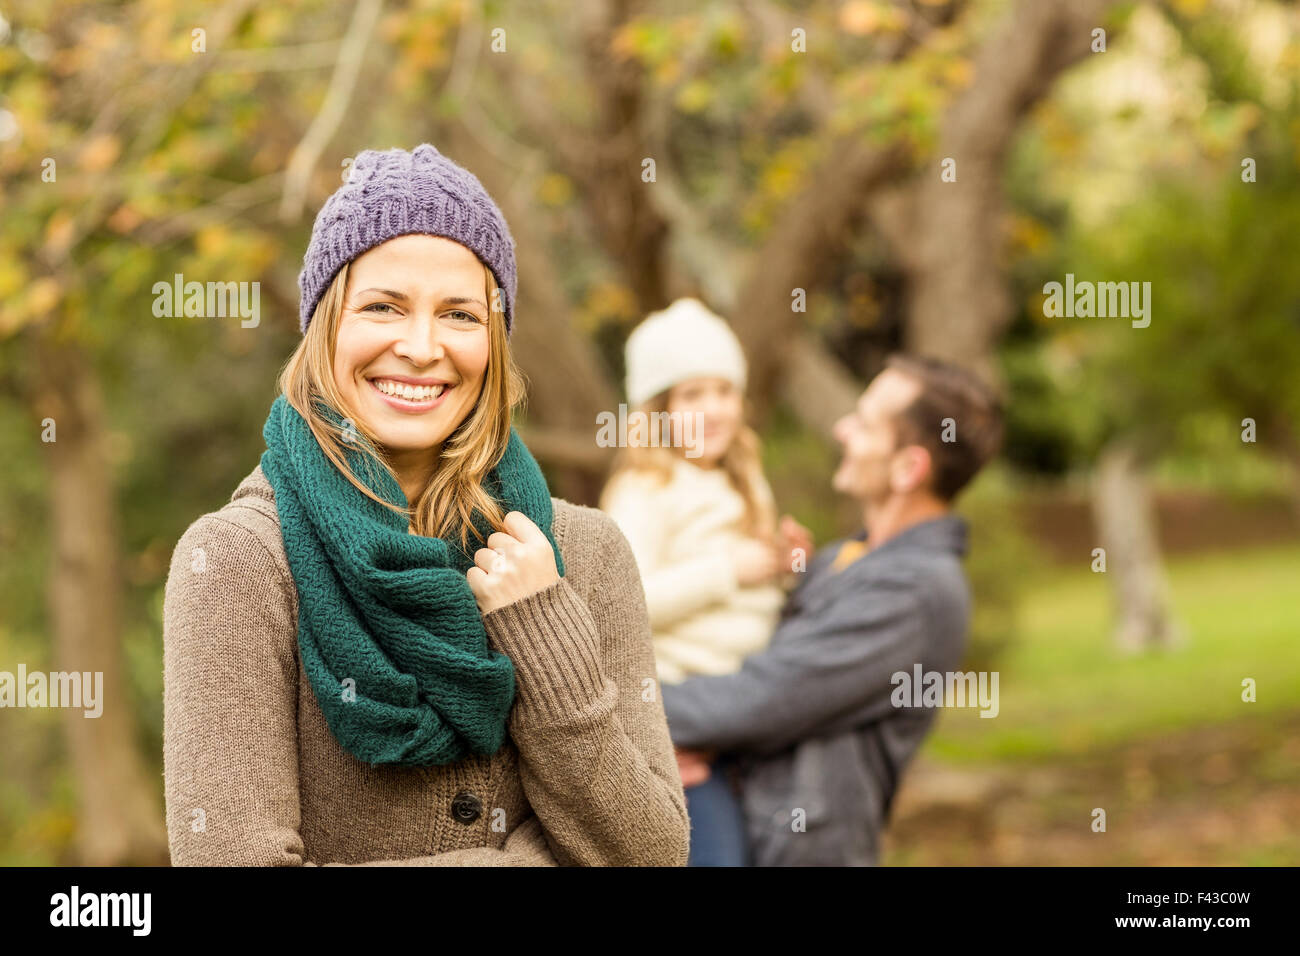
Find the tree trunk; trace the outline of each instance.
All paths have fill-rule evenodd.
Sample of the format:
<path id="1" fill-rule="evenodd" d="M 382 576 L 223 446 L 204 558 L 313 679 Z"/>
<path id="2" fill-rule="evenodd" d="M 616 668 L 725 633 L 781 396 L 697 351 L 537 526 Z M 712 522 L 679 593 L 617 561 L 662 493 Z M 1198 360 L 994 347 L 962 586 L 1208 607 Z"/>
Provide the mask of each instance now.
<path id="1" fill-rule="evenodd" d="M 1106 559 L 1106 572 L 1112 586 L 1116 613 L 1115 639 L 1121 649 L 1128 651 L 1171 646 L 1181 639 L 1181 630 L 1173 619 L 1161 559 L 1156 522 L 1148 486 L 1134 447 L 1126 441 L 1116 440 L 1105 446 L 1099 458 L 1093 497 L 1094 518 Z"/>
<path id="2" fill-rule="evenodd" d="M 104 440 L 105 418 L 101 390 L 95 370 L 75 344 L 45 345 L 35 400 L 38 419 L 52 418 L 55 424 L 55 441 L 45 445 L 49 461 L 53 555 L 47 590 L 56 671 L 102 674 L 101 716 L 86 717 L 84 708 L 68 707 L 61 712 L 78 795 L 77 862 L 83 865 L 164 865 L 168 858 L 160 789 L 153 774 L 146 772 L 137 744 L 137 724 L 126 690 L 124 653 L 121 643 L 121 586 L 114 496 Z"/>
<path id="3" fill-rule="evenodd" d="M 904 197 L 888 197 L 890 205 L 877 211 L 877 220 L 890 237 L 907 272 L 910 300 L 906 344 L 907 350 L 971 367 L 990 381 L 998 381 L 994 351 L 1013 314 L 1003 260 L 1003 181 L 1007 154 L 1029 110 L 1049 92 L 1059 75 L 1089 54 L 1092 27 L 1097 27 L 1114 0 L 1023 0 L 1005 15 L 975 56 L 973 83 L 956 98 L 943 119 L 937 153 Z M 941 160 L 954 161 L 955 182 L 941 178 Z"/>
<path id="4" fill-rule="evenodd" d="M 811 333 L 805 332 L 794 340 L 779 393 L 797 419 L 806 427 L 825 439 L 831 439 L 834 424 L 843 416 L 853 410 L 865 387 L 852 376 L 839 361 L 815 340 Z"/>
<path id="5" fill-rule="evenodd" d="M 828 149 L 825 158 L 798 197 L 787 205 L 751 262 L 735 308 L 733 324 L 749 360 L 749 393 L 758 426 L 762 425 L 787 374 L 787 363 L 796 352 L 797 332 L 804 324 L 792 308 L 794 289 L 815 290 L 847 252 L 866 212 L 863 197 L 906 166 L 907 150 L 898 144 L 879 150 L 864 143 L 861 136 L 844 136 Z"/>

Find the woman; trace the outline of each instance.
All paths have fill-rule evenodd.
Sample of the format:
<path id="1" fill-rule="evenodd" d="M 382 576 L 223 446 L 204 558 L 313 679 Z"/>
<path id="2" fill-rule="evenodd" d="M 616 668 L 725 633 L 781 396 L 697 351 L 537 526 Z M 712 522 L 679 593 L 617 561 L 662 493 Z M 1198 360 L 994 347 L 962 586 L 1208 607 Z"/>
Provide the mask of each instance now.
<path id="1" fill-rule="evenodd" d="M 625 349 L 628 399 L 650 424 L 649 435 L 630 436 L 601 499 L 601 507 L 615 519 L 631 544 L 644 584 L 660 681 L 676 683 L 696 674 L 723 674 L 738 671 L 745 657 L 767 646 L 784 600 L 783 579 L 798 566 L 796 548 L 812 548 L 806 530 L 786 516 L 778 533 L 772 494 L 761 468 L 757 435 L 744 422 L 745 359 L 738 340 L 724 321 L 695 299 L 683 299 L 648 317 L 630 336 Z M 684 752 L 679 754 L 691 826 L 690 866 L 744 866 L 747 861 L 742 815 L 728 778 L 730 761 Z"/>
<path id="2" fill-rule="evenodd" d="M 517 294 L 513 242 L 501 213 L 476 178 L 425 144 L 413 150 L 365 151 L 317 217 L 300 277 L 303 341 L 288 362 L 264 432 L 268 450 L 223 508 L 194 522 L 176 547 L 165 597 L 165 773 L 168 827 L 173 864 L 311 865 L 383 863 L 413 865 L 683 864 L 689 839 L 682 790 L 661 704 L 641 693 L 653 659 L 642 592 L 631 551 L 613 523 L 598 512 L 551 498 L 540 470 L 510 423 L 524 389 L 508 347 Z"/>

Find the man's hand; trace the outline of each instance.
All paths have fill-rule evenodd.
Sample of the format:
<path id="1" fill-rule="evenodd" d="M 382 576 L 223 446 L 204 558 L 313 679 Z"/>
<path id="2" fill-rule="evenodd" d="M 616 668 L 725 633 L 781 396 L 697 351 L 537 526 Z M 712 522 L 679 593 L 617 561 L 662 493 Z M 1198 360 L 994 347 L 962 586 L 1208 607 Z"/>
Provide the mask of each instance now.
<path id="1" fill-rule="evenodd" d="M 815 547 L 812 534 L 808 529 L 800 524 L 791 515 L 785 515 L 780 519 L 777 542 L 782 562 L 780 572 L 784 574 L 795 571 L 796 558 L 802 558 L 804 568 Z"/>
<path id="2" fill-rule="evenodd" d="M 559 577 L 551 544 L 543 532 L 523 513 L 513 510 L 504 517 L 505 532 L 496 532 L 488 537 L 485 548 L 479 549 L 474 556 L 475 566 L 467 570 L 467 580 L 483 615 L 542 590 L 558 581 Z"/>
<path id="3" fill-rule="evenodd" d="M 694 786 L 704 782 L 711 776 L 710 764 L 716 755 L 711 752 L 680 748 L 676 748 L 675 752 L 682 783 L 684 788 Z"/>

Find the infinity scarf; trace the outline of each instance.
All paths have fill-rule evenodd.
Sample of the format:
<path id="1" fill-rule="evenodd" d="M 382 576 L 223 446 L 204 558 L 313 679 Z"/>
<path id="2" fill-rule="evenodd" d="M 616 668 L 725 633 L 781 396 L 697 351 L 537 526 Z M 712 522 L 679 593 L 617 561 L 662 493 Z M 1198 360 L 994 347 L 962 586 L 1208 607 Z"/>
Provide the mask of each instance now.
<path id="1" fill-rule="evenodd" d="M 494 754 L 505 741 L 507 719 L 515 691 L 514 668 L 509 658 L 489 648 L 482 618 L 465 576 L 479 543 L 470 535 L 468 554 L 457 541 L 408 533 L 408 518 L 363 496 L 326 456 L 303 417 L 281 394 L 274 402 L 263 432 L 267 447 L 260 464 L 273 487 L 285 549 L 298 594 L 298 644 L 303 667 L 331 731 L 344 749 L 365 763 L 421 766 L 453 763 L 471 754 Z M 542 529 L 553 546 L 560 575 L 565 570 L 552 534 L 552 506 L 548 486 L 534 458 L 512 427 L 505 455 L 484 480 L 483 488 L 508 511 L 520 510 Z M 356 478 L 387 501 L 406 507 L 408 503 L 399 484 L 379 466 L 373 452 L 356 447 L 345 451 Z M 474 523 L 485 539 L 491 526 L 476 512 Z M 321 411 L 338 425 L 343 419 L 322 403 Z"/>

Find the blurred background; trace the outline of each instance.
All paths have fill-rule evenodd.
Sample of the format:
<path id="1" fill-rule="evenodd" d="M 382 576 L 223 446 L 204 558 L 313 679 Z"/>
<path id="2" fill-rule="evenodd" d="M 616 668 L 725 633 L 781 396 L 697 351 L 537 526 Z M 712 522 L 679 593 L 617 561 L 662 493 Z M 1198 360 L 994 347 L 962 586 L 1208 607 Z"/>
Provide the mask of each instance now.
<path id="1" fill-rule="evenodd" d="M 558 495 L 593 505 L 615 450 L 596 446 L 595 415 L 621 402 L 622 341 L 646 312 L 694 294 L 730 319 L 750 355 L 753 411 L 778 501 L 826 542 L 854 530 L 855 510 L 837 506 L 828 484 L 838 457 L 828 431 L 893 349 L 928 353 L 975 366 L 1007 390 L 1011 423 L 1004 455 L 965 496 L 978 610 L 968 666 L 1000 671 L 1000 715 L 946 710 L 897 797 L 887 864 L 1295 864 L 1300 862 L 1300 21 L 1295 4 L 1265 0 L 832 0 L 458 2 L 443 0 L 329 2 L 0 0 L 0 669 L 104 671 L 107 706 L 97 721 L 71 709 L 0 710 L 0 864 L 165 863 L 161 762 L 161 605 L 171 551 L 190 521 L 221 506 L 258 459 L 277 372 L 298 341 L 296 279 L 315 213 L 360 150 L 431 143 L 478 175 L 503 208 L 518 244 L 520 295 L 513 346 L 531 385 L 521 430 Z M 1044 283 L 1077 280 L 1151 282 L 1150 327 L 1115 318 L 1046 318 Z M 260 283 L 260 319 L 157 317 L 153 284 L 187 280 Z M 1107 810 L 1107 832 L 1090 828 L 1096 807 Z"/>

